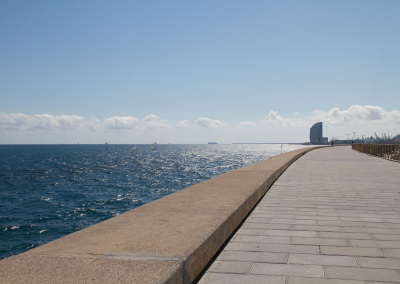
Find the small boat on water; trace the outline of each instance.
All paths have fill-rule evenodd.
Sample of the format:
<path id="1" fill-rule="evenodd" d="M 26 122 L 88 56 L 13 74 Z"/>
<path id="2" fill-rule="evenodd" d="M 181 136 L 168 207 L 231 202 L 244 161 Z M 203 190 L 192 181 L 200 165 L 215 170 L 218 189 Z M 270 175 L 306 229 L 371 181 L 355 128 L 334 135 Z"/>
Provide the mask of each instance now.
<path id="1" fill-rule="evenodd" d="M 158 148 L 156 147 L 157 143 L 155 141 L 153 145 L 152 143 L 151 150 L 155 150 Z"/>
<path id="2" fill-rule="evenodd" d="M 135 144 L 133 147 L 133 150 L 137 150 L 137 148 Z"/>

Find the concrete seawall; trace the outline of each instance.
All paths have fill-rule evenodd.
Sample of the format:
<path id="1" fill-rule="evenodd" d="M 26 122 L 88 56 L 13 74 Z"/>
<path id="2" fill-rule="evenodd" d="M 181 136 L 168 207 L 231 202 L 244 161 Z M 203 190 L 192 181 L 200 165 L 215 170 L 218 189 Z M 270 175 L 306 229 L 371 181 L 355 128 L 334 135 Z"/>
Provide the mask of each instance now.
<path id="1" fill-rule="evenodd" d="M 71 234 L 21 254 L 0 261 L 0 278 L 2 283 L 190 283 L 197 277 L 220 248 L 266 192 L 271 185 L 290 164 L 313 148 L 306 148 L 276 156 L 216 177 L 192 186 L 95 225 Z"/>

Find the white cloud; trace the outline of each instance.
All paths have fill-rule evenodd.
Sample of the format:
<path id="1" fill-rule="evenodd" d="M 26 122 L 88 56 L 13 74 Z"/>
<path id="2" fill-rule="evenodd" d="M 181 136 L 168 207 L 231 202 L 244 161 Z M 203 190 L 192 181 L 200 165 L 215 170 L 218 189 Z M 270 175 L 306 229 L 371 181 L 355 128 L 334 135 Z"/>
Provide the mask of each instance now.
<path id="1" fill-rule="evenodd" d="M 309 123 L 300 119 L 289 118 L 285 118 L 279 115 L 277 111 L 271 110 L 268 115 L 267 119 L 260 121 L 264 124 L 268 126 L 279 127 L 303 127 Z"/>
<path id="2" fill-rule="evenodd" d="M 29 115 L 18 113 L 0 113 L 0 129 L 11 130 L 41 130 L 74 129 L 78 129 L 80 130 L 85 129 L 94 130 L 97 128 L 99 121 L 95 118 L 85 119 L 84 117 L 73 115 L 62 115 L 56 116 L 48 114 Z"/>
<path id="3" fill-rule="evenodd" d="M 255 122 L 247 121 L 243 121 L 236 125 L 237 128 L 252 128 L 257 127 L 257 124 Z"/>
<path id="4" fill-rule="evenodd" d="M 226 126 L 226 124 L 218 120 L 214 120 L 207 118 L 198 118 L 197 121 L 199 124 L 205 127 L 211 128 L 215 128 L 214 129 Z"/>
<path id="5" fill-rule="evenodd" d="M 142 130 L 151 129 L 155 129 L 162 128 L 171 129 L 172 127 L 168 122 L 167 120 L 159 118 L 158 116 L 153 114 L 150 114 L 146 116 L 140 121 L 140 129 Z"/>
<path id="6" fill-rule="evenodd" d="M 106 129 L 131 129 L 137 126 L 139 121 L 137 118 L 129 116 L 122 117 L 118 116 L 114 116 L 104 120 L 103 124 Z"/>
<path id="7" fill-rule="evenodd" d="M 318 110 L 312 112 L 311 117 L 315 120 L 323 121 L 326 123 L 333 125 L 345 125 L 351 123 L 361 123 L 365 122 L 374 123 L 393 123 L 400 124 L 400 111 L 396 110 L 392 111 L 386 111 L 382 108 L 378 106 L 364 105 L 366 106 L 354 105 L 347 109 L 341 110 L 336 107 L 326 112 Z"/>
<path id="8" fill-rule="evenodd" d="M 180 120 L 182 121 L 178 121 L 176 125 L 176 127 L 181 128 L 188 128 L 189 126 L 189 121 L 187 120 Z"/>
<path id="9" fill-rule="evenodd" d="M 89 130 L 93 131 L 97 130 L 100 124 L 100 122 L 96 117 L 92 117 L 90 118 L 85 120 L 85 128 L 89 129 Z"/>
<path id="10" fill-rule="evenodd" d="M 388 124 L 386 125 L 400 124 L 400 111 L 396 110 L 392 111 L 387 111 L 382 108 L 383 107 L 367 105 L 362 106 L 358 105 L 353 105 L 346 109 L 342 110 L 340 108 L 336 107 L 328 111 L 316 110 L 312 111 L 310 114 L 303 116 L 296 113 L 293 117 L 283 117 L 278 114 L 278 112 L 273 110 L 268 113 L 268 118 L 262 121 L 263 124 L 275 127 L 310 127 L 315 123 L 321 121 L 326 125 L 339 126 L 344 126 L 364 124 L 366 123 L 371 124 Z"/>
<path id="11" fill-rule="evenodd" d="M 29 129 L 29 127 L 31 123 L 29 123 L 29 116 L 19 113 L 9 113 L 11 114 L 5 113 L 0 113 L 0 129 L 16 130 L 21 129 Z"/>

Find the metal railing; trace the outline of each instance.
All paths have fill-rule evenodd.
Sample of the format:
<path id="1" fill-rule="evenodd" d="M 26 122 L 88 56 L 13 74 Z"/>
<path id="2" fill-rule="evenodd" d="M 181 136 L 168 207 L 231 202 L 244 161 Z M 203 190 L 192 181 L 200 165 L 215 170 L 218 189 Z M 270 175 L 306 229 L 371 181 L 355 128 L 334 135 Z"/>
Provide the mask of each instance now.
<path id="1" fill-rule="evenodd" d="M 398 144 L 352 144 L 352 149 L 360 152 L 365 153 L 376 156 L 391 160 L 400 160 L 400 155 L 399 151 L 400 149 L 400 145 Z"/>

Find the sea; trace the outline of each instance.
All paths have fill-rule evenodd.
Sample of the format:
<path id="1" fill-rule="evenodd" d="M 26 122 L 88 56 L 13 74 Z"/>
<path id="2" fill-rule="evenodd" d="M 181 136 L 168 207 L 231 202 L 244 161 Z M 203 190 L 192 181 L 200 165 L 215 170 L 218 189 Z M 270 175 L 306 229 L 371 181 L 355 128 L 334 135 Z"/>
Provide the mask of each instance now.
<path id="1" fill-rule="evenodd" d="M 151 149 L 151 145 L 109 145 L 0 145 L 0 259 L 23 252 L 76 231 L 105 220 L 210 178 L 276 155 L 301 148 L 306 146 L 295 144 L 264 144 L 156 145 L 155 150 Z"/>

